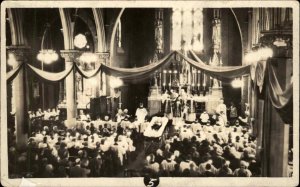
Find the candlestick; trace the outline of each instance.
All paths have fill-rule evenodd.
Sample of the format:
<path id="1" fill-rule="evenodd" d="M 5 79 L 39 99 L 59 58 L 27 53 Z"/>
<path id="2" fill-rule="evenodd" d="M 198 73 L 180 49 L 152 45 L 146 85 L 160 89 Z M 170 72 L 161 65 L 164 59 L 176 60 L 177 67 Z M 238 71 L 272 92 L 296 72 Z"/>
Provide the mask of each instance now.
<path id="1" fill-rule="evenodd" d="M 206 85 L 206 75 L 207 74 L 203 73 L 203 85 Z"/>
<path id="2" fill-rule="evenodd" d="M 119 96 L 119 109 L 122 109 L 122 101 L 121 97 L 122 99 L 121 89 L 119 88 L 120 95 Z"/>
<path id="3" fill-rule="evenodd" d="M 192 71 L 193 75 L 192 73 L 193 77 L 192 79 L 193 81 L 193 85 L 196 86 L 196 70 L 194 68 Z M 195 90 L 195 87 L 194 88 Z"/>
<path id="4" fill-rule="evenodd" d="M 165 70 L 163 70 L 163 85 L 166 86 L 166 75 L 167 71 Z"/>
<path id="5" fill-rule="evenodd" d="M 172 82 L 172 72 L 173 71 L 169 70 L 170 77 L 169 88 L 171 88 Z"/>
<path id="6" fill-rule="evenodd" d="M 198 73 L 197 76 L 197 82 L 198 90 L 200 90 L 201 74 L 200 70 L 198 70 L 197 73 Z"/>
<path id="7" fill-rule="evenodd" d="M 162 79 L 161 72 L 159 72 L 159 86 L 163 85 L 162 84 Z"/>

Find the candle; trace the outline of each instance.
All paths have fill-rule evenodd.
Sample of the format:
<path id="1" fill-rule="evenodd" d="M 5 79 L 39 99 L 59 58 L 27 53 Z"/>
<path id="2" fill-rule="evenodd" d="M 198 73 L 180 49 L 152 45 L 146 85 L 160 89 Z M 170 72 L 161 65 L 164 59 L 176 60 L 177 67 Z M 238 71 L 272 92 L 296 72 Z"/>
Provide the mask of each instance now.
<path id="1" fill-rule="evenodd" d="M 174 75 L 174 80 L 177 80 L 177 70 L 175 70 L 173 71 Z"/>
<path id="2" fill-rule="evenodd" d="M 191 113 L 195 112 L 194 111 L 193 106 L 193 99 L 191 99 Z"/>
<path id="3" fill-rule="evenodd" d="M 193 85 L 196 86 L 196 70 L 194 69 L 192 70 L 193 76 L 193 80 L 192 78 L 193 82 Z"/>
<path id="4" fill-rule="evenodd" d="M 171 87 L 172 83 L 172 72 L 173 71 L 169 70 L 170 78 L 169 85 L 169 89 Z"/>
<path id="5" fill-rule="evenodd" d="M 198 75 L 197 82 L 198 90 L 200 90 L 201 74 L 200 70 L 196 71 L 198 72 L 197 77 Z"/>
<path id="6" fill-rule="evenodd" d="M 162 84 L 162 79 L 161 72 L 159 72 L 159 84 L 160 82 L 159 86 L 163 85 Z"/>
<path id="7" fill-rule="evenodd" d="M 203 74 L 203 86 L 205 90 L 206 84 L 206 74 Z"/>
<path id="8" fill-rule="evenodd" d="M 167 71 L 165 70 L 163 70 L 163 84 L 165 87 L 166 83 L 166 75 Z"/>

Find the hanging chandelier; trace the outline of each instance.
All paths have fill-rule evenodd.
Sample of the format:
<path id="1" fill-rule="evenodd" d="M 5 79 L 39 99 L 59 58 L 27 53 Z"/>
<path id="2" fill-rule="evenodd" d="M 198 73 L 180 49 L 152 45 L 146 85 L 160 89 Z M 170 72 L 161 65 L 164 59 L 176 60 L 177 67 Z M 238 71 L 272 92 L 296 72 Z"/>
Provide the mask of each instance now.
<path id="1" fill-rule="evenodd" d="M 122 86 L 123 85 L 123 81 L 118 77 L 110 76 L 110 81 L 109 82 L 111 87 L 114 88 L 118 88 Z"/>
<path id="2" fill-rule="evenodd" d="M 233 88 L 241 88 L 243 86 L 243 82 L 240 78 L 236 78 L 231 82 L 233 83 L 231 83 Z"/>
<path id="3" fill-rule="evenodd" d="M 37 60 L 41 61 L 43 65 L 43 63 L 49 64 L 53 62 L 58 60 L 59 56 L 55 50 L 51 49 L 44 49 L 44 44 L 47 32 L 50 27 L 50 24 L 46 24 L 46 26 L 42 39 L 41 45 L 41 49 L 38 54 L 37 56 Z M 51 38 L 50 41 L 51 43 Z"/>
<path id="4" fill-rule="evenodd" d="M 261 60 L 267 60 L 267 59 L 272 57 L 273 55 L 273 50 L 271 48 L 267 47 L 262 47 L 264 48 L 260 48 L 254 51 L 249 52 L 246 56 L 245 54 L 245 62 L 248 63 L 253 63 L 257 62 Z"/>
<path id="5" fill-rule="evenodd" d="M 90 63 L 97 62 L 98 60 L 98 56 L 94 53 L 88 52 L 84 52 L 79 58 L 80 61 L 83 62 L 90 64 Z"/>
<path id="6" fill-rule="evenodd" d="M 40 53 L 37 55 L 37 59 L 40 61 L 45 62 L 43 63 L 49 64 L 53 62 L 58 60 L 59 57 L 57 53 L 55 53 L 57 52 L 51 49 L 44 49 L 38 52 Z"/>
<path id="7" fill-rule="evenodd" d="M 7 64 L 12 67 L 15 67 L 13 66 L 17 65 L 17 61 L 14 54 L 13 53 L 9 53 L 8 56 Z"/>

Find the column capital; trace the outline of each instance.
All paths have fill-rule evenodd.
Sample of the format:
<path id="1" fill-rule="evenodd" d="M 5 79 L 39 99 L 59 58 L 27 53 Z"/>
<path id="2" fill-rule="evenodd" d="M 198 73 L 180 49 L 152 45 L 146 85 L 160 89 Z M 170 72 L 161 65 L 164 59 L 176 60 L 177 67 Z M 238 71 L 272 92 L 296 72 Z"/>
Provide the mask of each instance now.
<path id="1" fill-rule="evenodd" d="M 75 62 L 76 58 L 78 58 L 81 54 L 81 52 L 77 50 L 61 50 L 60 52 L 62 57 L 65 59 L 65 62 Z"/>
<path id="2" fill-rule="evenodd" d="M 97 55 L 99 59 L 109 59 L 110 55 L 110 53 L 108 52 L 96 52 L 95 54 Z"/>
<path id="3" fill-rule="evenodd" d="M 60 52 L 62 57 L 64 58 L 66 62 L 77 62 L 80 56 L 85 53 L 89 53 L 89 52 L 82 51 L 76 50 L 61 50 Z M 96 55 L 98 60 L 104 60 L 109 59 L 110 55 L 110 53 L 108 52 L 98 52 L 94 53 L 90 53 L 95 55 Z"/>
<path id="4" fill-rule="evenodd" d="M 31 48 L 27 46 L 19 46 L 15 45 L 13 46 L 8 46 L 6 47 L 7 51 L 6 49 L 7 54 L 13 54 L 15 59 L 17 62 L 28 61 L 28 59 L 31 53 Z"/>

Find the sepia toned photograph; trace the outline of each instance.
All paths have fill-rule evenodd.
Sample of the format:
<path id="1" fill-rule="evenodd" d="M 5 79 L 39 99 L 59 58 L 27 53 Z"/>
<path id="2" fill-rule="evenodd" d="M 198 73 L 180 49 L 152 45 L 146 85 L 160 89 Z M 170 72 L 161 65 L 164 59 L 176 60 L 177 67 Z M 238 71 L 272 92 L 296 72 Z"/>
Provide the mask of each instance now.
<path id="1" fill-rule="evenodd" d="M 1 4 L 1 176 L 1 185 L 6 186 L 195 186 L 246 186 L 275 185 L 296 186 L 299 182 L 299 96 L 299 3 L 292 1 L 234 2 L 181 1 L 167 2 L 159 1 L 79 2 L 73 1 L 7 1 Z"/>

